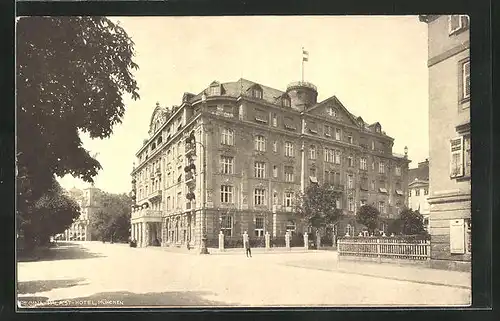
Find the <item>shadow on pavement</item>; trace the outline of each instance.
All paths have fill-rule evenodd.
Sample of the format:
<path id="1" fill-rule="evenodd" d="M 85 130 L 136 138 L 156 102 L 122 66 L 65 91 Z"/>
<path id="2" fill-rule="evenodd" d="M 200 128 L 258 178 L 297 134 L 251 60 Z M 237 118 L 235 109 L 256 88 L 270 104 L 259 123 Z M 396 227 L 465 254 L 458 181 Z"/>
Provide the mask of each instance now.
<path id="1" fill-rule="evenodd" d="M 82 244 L 67 242 L 59 243 L 53 247 L 40 250 L 34 252 L 29 255 L 18 255 L 18 262 L 46 261 L 62 260 L 73 259 L 83 259 L 105 257 L 104 255 L 88 251 Z"/>
<path id="2" fill-rule="evenodd" d="M 163 292 L 135 293 L 124 291 L 118 291 L 116 292 L 101 292 L 85 297 L 74 298 L 66 300 L 59 300 L 51 302 L 46 302 L 38 306 L 42 308 L 80 308 L 84 307 L 97 308 L 143 307 L 188 307 L 211 306 L 229 306 L 227 303 L 204 299 L 203 296 L 212 294 L 212 292 L 204 291 L 185 291 Z"/>
<path id="3" fill-rule="evenodd" d="M 17 288 L 18 294 L 31 294 L 49 291 L 59 288 L 64 288 L 71 287 L 79 285 L 84 285 L 87 283 L 79 283 L 85 280 L 84 278 L 75 278 L 77 279 L 54 280 L 43 280 L 31 281 L 17 282 Z"/>

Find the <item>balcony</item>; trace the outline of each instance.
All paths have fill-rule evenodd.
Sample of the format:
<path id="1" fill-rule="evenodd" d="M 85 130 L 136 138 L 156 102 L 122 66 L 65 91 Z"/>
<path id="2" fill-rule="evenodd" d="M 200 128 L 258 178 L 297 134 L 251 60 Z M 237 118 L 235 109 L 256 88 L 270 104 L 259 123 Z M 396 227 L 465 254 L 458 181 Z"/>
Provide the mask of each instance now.
<path id="1" fill-rule="evenodd" d="M 185 183 L 188 184 L 194 183 L 195 179 L 195 175 L 191 172 L 187 172 L 185 175 Z"/>
<path id="2" fill-rule="evenodd" d="M 148 198 L 150 201 L 161 200 L 162 196 L 162 190 L 155 190 L 157 191 L 152 191 L 148 196 Z"/>
<path id="3" fill-rule="evenodd" d="M 185 155 L 187 156 L 196 154 L 195 144 L 193 143 L 186 143 L 185 146 Z"/>
<path id="4" fill-rule="evenodd" d="M 141 208 L 134 208 L 136 209 L 132 209 L 131 218 L 133 219 L 145 217 L 161 219 L 162 215 L 162 211 L 158 210 L 145 209 Z"/>

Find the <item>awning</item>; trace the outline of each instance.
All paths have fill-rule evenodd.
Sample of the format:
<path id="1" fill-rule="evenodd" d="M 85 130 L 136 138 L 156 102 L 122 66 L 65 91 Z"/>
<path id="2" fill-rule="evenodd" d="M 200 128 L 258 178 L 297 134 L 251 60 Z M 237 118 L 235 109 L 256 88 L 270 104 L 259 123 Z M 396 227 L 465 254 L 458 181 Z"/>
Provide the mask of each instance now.
<path id="1" fill-rule="evenodd" d="M 307 122 L 307 129 L 312 133 L 313 133 L 317 134 L 318 132 L 317 128 L 317 124 L 314 122 Z"/>
<path id="2" fill-rule="evenodd" d="M 269 121 L 263 117 L 259 115 L 257 115 L 256 117 L 255 115 L 255 120 L 259 122 L 266 123 Z"/>
<path id="3" fill-rule="evenodd" d="M 401 195 L 403 195 L 403 191 L 401 190 L 396 190 L 396 194 Z"/>
<path id="4" fill-rule="evenodd" d="M 309 177 L 311 182 L 314 183 L 318 183 L 318 181 L 316 177 L 315 176 L 311 176 Z"/>
<path id="5" fill-rule="evenodd" d="M 268 114 L 267 116 L 266 112 L 260 110 L 256 110 L 255 120 L 259 122 L 266 123 L 268 122 Z"/>
<path id="6" fill-rule="evenodd" d="M 379 191 L 382 193 L 387 193 L 387 189 L 385 188 L 379 188 Z"/>

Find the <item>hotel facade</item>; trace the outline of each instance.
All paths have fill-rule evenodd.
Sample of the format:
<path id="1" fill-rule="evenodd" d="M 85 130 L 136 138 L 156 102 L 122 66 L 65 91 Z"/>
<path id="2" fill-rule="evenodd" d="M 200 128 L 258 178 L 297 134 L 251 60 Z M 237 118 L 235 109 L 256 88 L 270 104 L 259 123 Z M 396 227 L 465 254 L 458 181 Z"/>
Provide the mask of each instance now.
<path id="1" fill-rule="evenodd" d="M 431 242 L 431 263 L 438 267 L 443 267 L 451 269 L 470 270 L 471 248 L 471 163 L 470 140 L 470 64 L 469 17 L 465 15 L 428 15 L 420 16 L 420 20 L 428 24 L 429 115 L 429 149 L 430 153 L 429 184 L 429 191 Z"/>
<path id="2" fill-rule="evenodd" d="M 90 241 L 92 232 L 90 226 L 90 221 L 89 219 L 99 208 L 96 195 L 101 191 L 93 186 L 82 189 L 73 188 L 66 192 L 72 199 L 76 201 L 80 208 L 80 215 L 76 221 L 62 234 L 58 237 L 68 241 L 72 240 L 79 241 Z"/>
<path id="3" fill-rule="evenodd" d="M 345 219 L 329 229 L 330 233 L 338 235 L 355 235 L 360 228 L 355 221 L 354 212 L 362 204 L 371 204 L 378 208 L 384 218 L 391 219 L 396 217 L 402 207 L 407 205 L 408 173 L 409 160 L 406 155 L 397 155 L 392 152 L 394 139 L 386 134 L 378 122 L 370 124 L 350 113 L 335 96 L 317 103 L 317 89 L 312 83 L 298 82 L 287 85 L 285 92 L 243 79 L 234 82 L 222 83 L 214 81 L 199 94 L 184 93 L 181 106 L 165 108 L 157 104 L 150 121 L 149 134 L 136 154 L 137 159 L 132 172 L 132 196 L 135 200 L 131 220 L 131 237 L 137 241 L 139 246 L 148 246 L 158 242 L 163 246 L 200 246 L 202 236 L 215 241 L 221 232 L 227 237 L 240 238 L 245 231 L 252 237 L 263 237 L 266 232 L 273 237 L 282 237 L 286 232 L 301 233 L 307 229 L 294 214 L 295 197 L 310 184 L 332 183 L 343 195 L 336 205 L 346 213 Z"/>

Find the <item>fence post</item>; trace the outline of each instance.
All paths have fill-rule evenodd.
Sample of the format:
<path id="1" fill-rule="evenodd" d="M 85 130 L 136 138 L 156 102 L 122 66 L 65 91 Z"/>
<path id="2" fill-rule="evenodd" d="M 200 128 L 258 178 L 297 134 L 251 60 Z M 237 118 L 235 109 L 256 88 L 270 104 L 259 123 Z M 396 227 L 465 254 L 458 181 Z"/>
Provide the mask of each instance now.
<path id="1" fill-rule="evenodd" d="M 309 248 L 308 240 L 308 236 L 307 232 L 305 232 L 303 237 L 304 239 L 304 247 L 307 251 Z"/>
<path id="2" fill-rule="evenodd" d="M 381 251 L 380 240 L 381 239 L 377 238 L 377 253 L 378 261 L 380 264 L 381 260 Z"/>
<path id="3" fill-rule="evenodd" d="M 268 231 L 266 231 L 265 236 L 265 246 L 268 251 L 270 248 L 270 235 Z"/>
<path id="4" fill-rule="evenodd" d="M 224 250 L 224 235 L 222 231 L 220 231 L 219 236 L 219 250 L 222 251 Z"/>
<path id="5" fill-rule="evenodd" d="M 290 232 L 287 231 L 285 234 L 285 245 L 286 249 L 291 250 L 290 239 Z"/>

